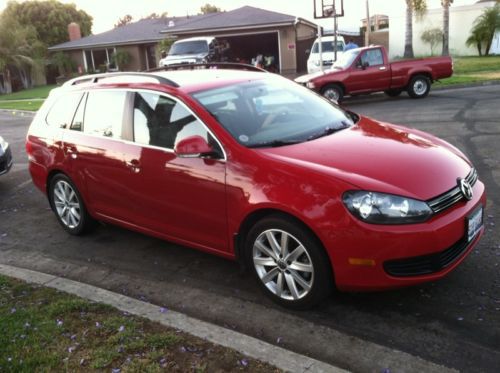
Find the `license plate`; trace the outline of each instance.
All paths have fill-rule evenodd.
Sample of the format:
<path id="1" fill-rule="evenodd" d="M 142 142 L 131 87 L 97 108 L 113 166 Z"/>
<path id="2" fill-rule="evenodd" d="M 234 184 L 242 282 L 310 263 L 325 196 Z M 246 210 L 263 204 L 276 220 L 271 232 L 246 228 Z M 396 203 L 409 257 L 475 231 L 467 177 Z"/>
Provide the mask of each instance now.
<path id="1" fill-rule="evenodd" d="M 481 207 L 475 211 L 467 218 L 468 236 L 468 242 L 472 241 L 478 233 L 483 225 L 483 208 Z"/>

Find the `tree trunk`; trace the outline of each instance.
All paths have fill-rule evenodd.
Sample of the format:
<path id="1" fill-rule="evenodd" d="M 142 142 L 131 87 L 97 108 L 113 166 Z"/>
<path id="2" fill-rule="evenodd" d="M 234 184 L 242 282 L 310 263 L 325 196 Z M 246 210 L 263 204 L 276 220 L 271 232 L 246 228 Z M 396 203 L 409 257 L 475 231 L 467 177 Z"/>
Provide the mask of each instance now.
<path id="1" fill-rule="evenodd" d="M 482 47 L 481 42 L 477 42 L 477 48 L 479 56 L 482 56 Z"/>
<path id="2" fill-rule="evenodd" d="M 413 58 L 414 56 L 412 41 L 413 41 L 412 18 L 413 20 L 413 10 L 411 2 L 411 0 L 406 0 L 407 7 L 406 10 L 406 25 L 405 42 L 404 57 L 407 58 Z"/>
<path id="3" fill-rule="evenodd" d="M 444 56 L 448 56 L 449 54 L 449 8 L 450 4 L 449 1 L 444 1 L 443 4 L 443 36 L 442 51 L 442 55 Z"/>

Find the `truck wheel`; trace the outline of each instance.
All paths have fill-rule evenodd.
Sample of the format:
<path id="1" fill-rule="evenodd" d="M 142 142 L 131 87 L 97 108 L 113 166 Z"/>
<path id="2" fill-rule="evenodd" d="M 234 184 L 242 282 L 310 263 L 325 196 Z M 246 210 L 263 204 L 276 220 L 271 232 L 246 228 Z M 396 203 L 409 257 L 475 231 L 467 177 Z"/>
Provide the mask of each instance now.
<path id="1" fill-rule="evenodd" d="M 383 92 L 390 97 L 395 97 L 399 96 L 402 92 L 402 90 L 400 89 L 390 89 Z"/>
<path id="2" fill-rule="evenodd" d="M 337 84 L 329 84 L 322 88 L 321 93 L 324 97 L 331 101 L 335 103 L 339 103 L 342 99 L 344 94 L 342 87 Z"/>
<path id="3" fill-rule="evenodd" d="M 427 96 L 430 90 L 431 84 L 430 80 L 427 76 L 421 75 L 416 75 L 411 79 L 407 89 L 409 96 L 413 98 L 423 98 Z"/>

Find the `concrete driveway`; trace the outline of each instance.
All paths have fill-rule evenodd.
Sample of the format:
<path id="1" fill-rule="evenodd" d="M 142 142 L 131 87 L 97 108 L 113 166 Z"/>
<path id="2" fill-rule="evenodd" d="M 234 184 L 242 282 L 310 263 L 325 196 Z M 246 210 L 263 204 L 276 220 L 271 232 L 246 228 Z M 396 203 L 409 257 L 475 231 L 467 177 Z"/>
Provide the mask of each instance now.
<path id="1" fill-rule="evenodd" d="M 96 232 L 81 238 L 69 236 L 59 226 L 44 196 L 30 183 L 23 143 L 30 119 L 18 115 L 0 114 L 0 132 L 12 145 L 16 164 L 10 174 L 0 177 L 0 262 L 64 276 L 149 301 L 225 326 L 353 371 L 379 371 L 393 366 L 366 351 L 356 338 L 339 338 L 339 334 L 356 337 L 385 347 L 397 349 L 439 364 L 465 371 L 496 372 L 500 363 L 500 233 L 496 226 L 500 210 L 500 86 L 484 87 L 432 92 L 425 100 L 411 100 L 406 95 L 393 99 L 377 96 L 346 100 L 344 105 L 351 110 L 385 121 L 406 125 L 430 132 L 443 138 L 462 149 L 473 160 L 482 181 L 487 185 L 486 233 L 480 245 L 458 269 L 442 281 L 413 288 L 381 293 L 357 294 L 337 294 L 317 309 L 306 312 L 291 312 L 274 305 L 263 296 L 249 275 L 240 273 L 237 264 L 183 247 L 111 226 L 100 226 Z"/>

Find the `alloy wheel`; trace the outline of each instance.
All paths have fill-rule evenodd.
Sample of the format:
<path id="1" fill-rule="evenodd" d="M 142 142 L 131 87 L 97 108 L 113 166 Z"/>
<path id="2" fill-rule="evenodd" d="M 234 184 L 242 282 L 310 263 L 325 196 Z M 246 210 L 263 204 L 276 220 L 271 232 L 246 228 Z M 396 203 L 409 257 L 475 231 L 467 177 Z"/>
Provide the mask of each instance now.
<path id="1" fill-rule="evenodd" d="M 282 230 L 274 229 L 263 231 L 256 239 L 253 246 L 253 261 L 256 272 L 263 284 L 275 295 L 286 300 L 297 300 L 305 297 L 311 290 L 313 286 L 314 276 L 314 269 L 312 260 L 305 246 L 296 238 L 290 234 Z"/>
<path id="2" fill-rule="evenodd" d="M 71 229 L 76 228 L 80 224 L 82 212 L 80 202 L 76 193 L 72 186 L 67 182 L 63 180 L 59 180 L 54 184 L 53 193 L 54 206 L 60 219 L 65 226 Z"/>

